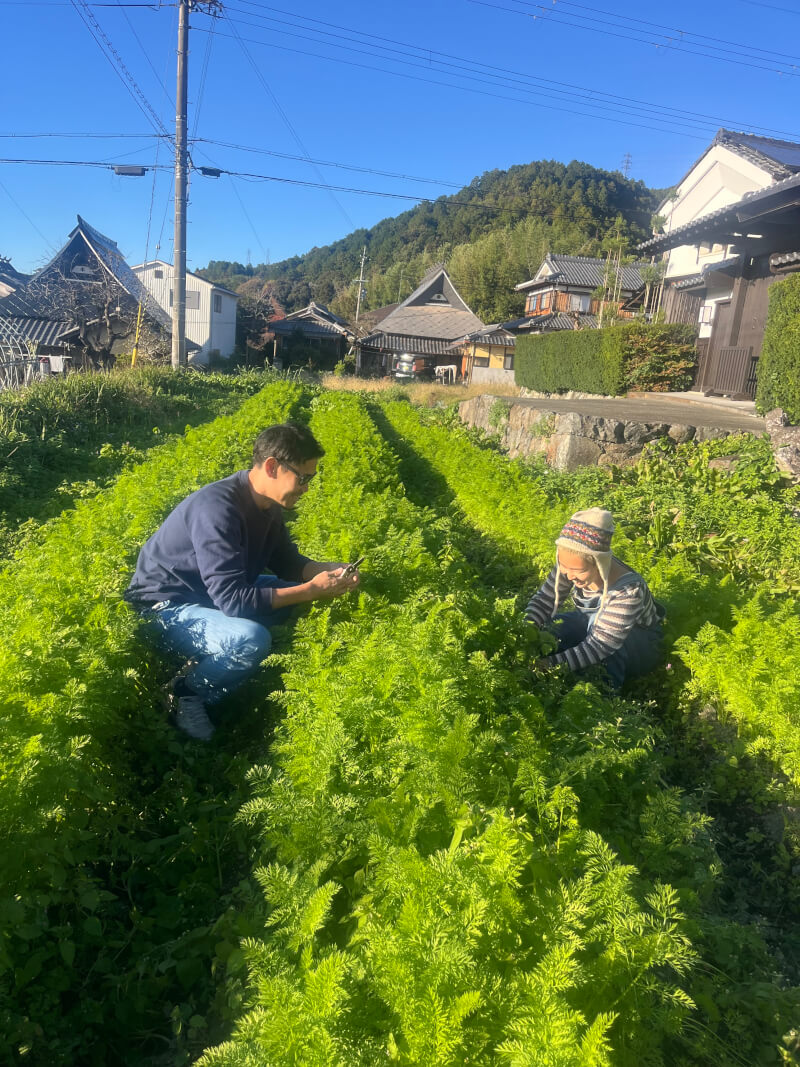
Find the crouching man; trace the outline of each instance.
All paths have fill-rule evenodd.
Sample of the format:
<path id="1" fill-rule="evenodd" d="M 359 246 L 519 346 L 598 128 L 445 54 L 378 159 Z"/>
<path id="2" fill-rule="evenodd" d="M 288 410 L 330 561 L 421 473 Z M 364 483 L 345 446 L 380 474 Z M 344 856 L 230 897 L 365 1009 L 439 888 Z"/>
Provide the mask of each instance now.
<path id="1" fill-rule="evenodd" d="M 289 422 L 264 429 L 254 443 L 252 466 L 206 486 L 186 497 L 170 514 L 142 548 L 125 598 L 154 625 L 167 645 L 190 662 L 171 684 L 174 724 L 194 739 L 209 740 L 215 731 L 206 709 L 234 691 L 254 673 L 271 648 L 270 627 L 285 620 L 292 606 L 313 600 L 334 598 L 359 586 L 359 573 L 345 574 L 345 564 L 314 561 L 301 554 L 287 532 L 282 511 L 293 508 L 307 491 L 324 450 L 305 425 Z"/>

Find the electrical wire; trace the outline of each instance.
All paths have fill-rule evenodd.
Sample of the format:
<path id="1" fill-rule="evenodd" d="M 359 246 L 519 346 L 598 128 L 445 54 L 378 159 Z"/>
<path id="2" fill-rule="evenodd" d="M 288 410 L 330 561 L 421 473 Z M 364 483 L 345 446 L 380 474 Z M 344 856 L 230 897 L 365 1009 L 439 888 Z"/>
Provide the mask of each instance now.
<path id="1" fill-rule="evenodd" d="M 267 10 L 315 25 L 307 27 L 295 21 L 288 21 L 248 11 L 243 12 L 264 22 L 306 29 L 337 41 L 353 42 L 357 36 L 366 39 L 356 43 L 377 42 L 382 46 L 399 46 L 387 50 L 395 52 L 404 60 L 408 58 L 422 59 L 428 67 L 432 58 L 455 61 L 446 65 L 461 71 L 479 69 L 490 76 L 507 75 L 538 88 L 555 88 L 551 91 L 573 96 L 575 91 L 592 100 L 602 96 L 608 102 L 639 111 L 661 113 L 670 118 L 718 123 L 730 128 L 748 127 L 751 131 L 761 130 L 768 134 L 779 134 L 788 132 L 763 126 L 755 126 L 725 117 L 682 109 L 611 93 L 592 87 L 587 87 L 540 77 L 525 72 L 503 67 L 496 63 L 486 64 L 471 56 L 462 56 L 420 46 L 304 15 L 300 15 L 272 5 L 258 4 L 250 0 L 239 0 L 240 3 L 260 11 Z M 229 4 L 228 11 L 243 11 L 239 7 Z M 329 30 L 339 30 L 344 35 L 330 34 Z M 316 31 L 315 26 L 326 27 Z"/>
<path id="2" fill-rule="evenodd" d="M 86 0 L 71 0 L 71 4 L 113 69 L 146 117 L 153 123 L 158 132 L 169 137 L 167 130 L 159 117 L 152 107 L 133 76 L 125 65 L 121 57 L 95 17 L 88 8 Z"/>
<path id="3" fill-rule="evenodd" d="M 526 100 L 518 95 L 514 96 L 433 78 L 410 74 L 405 71 L 396 71 L 380 66 L 357 62 L 306 50 L 275 44 L 271 42 L 246 39 L 250 43 L 277 50 L 380 73 L 387 74 L 407 80 L 445 87 L 491 98 L 534 106 L 538 109 L 581 116 L 661 133 L 667 133 L 700 141 L 708 141 L 709 130 L 695 132 L 633 121 L 629 118 L 614 117 L 600 113 L 543 103 L 537 100 Z M 467 80 L 469 75 L 462 75 Z M 470 79 L 477 82 L 481 79 Z M 231 36 L 225 34 L 219 36 Z"/>
<path id="4" fill-rule="evenodd" d="M 309 161 L 310 155 L 303 142 L 262 73 L 245 46 L 244 42 L 226 12 L 223 12 L 225 18 L 231 27 L 243 53 L 255 72 L 256 76 L 299 148 L 304 157 Z M 352 230 L 356 229 L 355 224 L 334 194 L 331 187 L 331 198 L 338 208 Z M 315 165 L 311 164 L 324 185 L 324 176 Z"/>
<path id="5" fill-rule="evenodd" d="M 463 187 L 463 183 L 382 170 L 328 160 L 309 160 L 301 156 L 260 148 L 206 138 L 195 138 L 193 144 L 204 143 L 240 151 L 295 161 L 312 162 L 321 166 L 326 166 L 379 176 L 443 186 L 459 189 Z"/>
<path id="6" fill-rule="evenodd" d="M 730 58 L 726 54 L 719 55 L 681 46 L 671 38 L 663 43 L 609 29 L 599 29 L 594 26 L 583 25 L 581 21 L 571 21 L 557 17 L 550 8 L 539 7 L 541 14 L 532 15 L 528 12 L 494 3 L 489 0 L 466 0 L 468 3 L 514 14 L 527 18 L 540 19 L 578 29 L 584 29 L 615 38 L 633 41 L 640 44 L 647 44 L 666 50 L 677 51 L 704 58 L 746 67 L 771 73 L 783 74 L 794 77 L 800 77 L 800 69 L 779 70 L 774 67 L 734 57 L 738 54 L 726 49 L 720 49 L 721 53 L 728 52 L 735 58 Z M 604 20 L 565 12 L 570 18 L 607 25 L 615 25 Z"/>

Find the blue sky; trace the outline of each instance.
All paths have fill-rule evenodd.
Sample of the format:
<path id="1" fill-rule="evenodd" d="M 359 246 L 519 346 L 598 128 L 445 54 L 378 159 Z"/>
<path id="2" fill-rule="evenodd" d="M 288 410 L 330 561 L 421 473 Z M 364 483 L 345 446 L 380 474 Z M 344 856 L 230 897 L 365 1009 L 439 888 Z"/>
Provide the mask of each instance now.
<path id="1" fill-rule="evenodd" d="M 289 183 L 310 182 L 418 197 L 451 193 L 484 171 L 546 158 L 620 169 L 628 153 L 631 176 L 658 187 L 677 182 L 721 125 L 800 141 L 800 5 L 797 0 L 676 0 L 670 5 L 604 0 L 598 5 L 567 0 L 411 0 L 400 3 L 306 0 L 229 0 L 221 18 L 192 14 L 189 126 L 194 164 L 288 180 L 281 182 L 229 176 L 192 178 L 188 238 L 188 266 L 199 269 L 211 259 L 274 261 L 322 245 L 411 206 L 413 202 Z M 137 0 L 86 4 L 60 0 L 0 1 L 4 43 L 4 105 L 0 125 L 1 159 L 79 160 L 165 167 L 142 178 L 119 177 L 101 168 L 0 163 L 0 250 L 19 270 L 34 271 L 62 245 L 78 214 L 117 241 L 130 264 L 149 256 L 172 260 L 171 151 L 158 127 L 173 133 L 177 10 L 171 5 L 132 6 Z M 112 63 L 96 41 L 105 35 L 117 54 Z M 120 60 L 136 82 L 145 104 L 125 78 Z"/>

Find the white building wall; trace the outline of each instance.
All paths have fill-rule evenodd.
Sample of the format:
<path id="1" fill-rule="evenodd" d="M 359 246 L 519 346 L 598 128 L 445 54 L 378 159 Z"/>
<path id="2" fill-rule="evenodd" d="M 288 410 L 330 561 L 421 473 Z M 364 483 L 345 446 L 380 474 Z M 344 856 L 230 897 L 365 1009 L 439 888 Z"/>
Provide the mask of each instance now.
<path id="1" fill-rule="evenodd" d="M 747 193 L 769 187 L 775 181 L 768 172 L 743 158 L 723 145 L 714 145 L 689 173 L 677 189 L 675 199 L 663 202 L 658 212 L 665 217 L 665 232 L 668 232 L 739 200 Z M 690 276 L 701 272 L 705 265 L 729 258 L 728 248 L 704 250 L 692 245 L 673 249 L 668 254 L 666 279 Z"/>
<path id="2" fill-rule="evenodd" d="M 213 354 L 227 359 L 234 352 L 235 340 L 237 298 L 196 275 L 187 271 L 186 288 L 187 299 L 186 318 L 186 338 L 200 346 L 199 351 L 189 352 L 189 362 L 207 363 Z M 160 261 L 153 261 L 132 268 L 155 299 L 168 314 L 172 314 L 173 265 Z M 221 312 L 214 312 L 214 295 L 221 296 Z"/>

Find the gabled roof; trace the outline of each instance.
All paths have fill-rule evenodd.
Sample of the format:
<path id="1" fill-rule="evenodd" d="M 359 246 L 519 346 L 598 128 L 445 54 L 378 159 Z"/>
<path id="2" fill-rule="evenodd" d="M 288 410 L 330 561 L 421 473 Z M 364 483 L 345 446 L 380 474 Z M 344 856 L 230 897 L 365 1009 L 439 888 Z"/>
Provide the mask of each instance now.
<path id="1" fill-rule="evenodd" d="M 800 170 L 800 144 L 794 142 L 734 131 L 721 128 L 717 133 L 709 148 L 720 144 L 765 170 L 776 180 L 781 180 Z"/>
<path id="2" fill-rule="evenodd" d="M 450 350 L 454 350 L 465 344 L 477 344 L 515 347 L 516 336 L 511 333 L 500 324 L 493 324 L 485 327 L 481 330 L 475 331 L 458 340 L 449 346 Z"/>
<path id="3" fill-rule="evenodd" d="M 97 262 L 128 296 L 134 308 L 141 303 L 148 317 L 167 330 L 171 328 L 171 318 L 158 304 L 126 262 L 115 242 L 90 226 L 82 217 L 77 215 L 78 225 L 69 233 L 67 241 L 60 251 L 22 286 L 0 300 L 0 317 L 63 322 L 62 330 L 69 328 L 64 311 L 55 304 L 53 295 L 54 289 L 69 290 L 89 314 L 93 306 L 91 280 L 84 281 L 63 270 L 62 266 L 70 249 L 77 255 L 83 255 L 85 249 L 92 263 Z"/>
<path id="4" fill-rule="evenodd" d="M 613 277 L 614 265 L 601 258 L 574 256 L 548 253 L 534 278 L 515 286 L 515 291 L 525 291 L 536 288 L 552 285 L 557 288 L 561 286 L 577 286 L 593 290 L 608 283 Z M 621 287 L 623 292 L 635 292 L 643 287 L 643 282 L 640 272 L 641 268 L 648 265 L 644 261 L 621 266 Z"/>
<path id="5" fill-rule="evenodd" d="M 800 143 L 771 138 L 720 128 L 709 145 L 675 185 L 676 189 L 681 187 L 689 176 L 715 146 L 722 146 L 768 173 L 776 181 L 781 181 L 800 170 Z M 669 197 L 659 205 L 659 211 L 669 203 Z"/>
<path id="6" fill-rule="evenodd" d="M 451 342 L 484 326 L 480 319 L 470 310 L 456 289 L 443 266 L 439 265 L 430 270 L 417 288 L 393 311 L 380 321 L 380 333 L 389 336 L 436 339 Z"/>
<path id="7" fill-rule="evenodd" d="M 787 223 L 792 222 L 791 216 L 800 202 L 800 174 L 795 174 L 766 188 L 747 193 L 740 200 L 709 213 L 672 230 L 667 234 L 659 234 L 640 244 L 638 250 L 653 254 L 704 240 L 711 231 L 719 231 L 719 235 L 728 238 L 724 243 L 735 243 L 738 236 L 742 240 L 751 228 L 758 233 L 758 218 L 770 214 L 769 223 L 783 221 L 789 235 L 790 229 Z M 780 211 L 787 213 L 782 221 L 776 213 Z"/>
<path id="8" fill-rule="evenodd" d="M 585 312 L 568 313 L 564 312 L 556 312 L 548 315 L 533 317 L 525 317 L 509 321 L 502 325 L 509 330 L 529 333 L 548 332 L 559 330 L 572 330 L 576 328 L 576 320 L 580 329 L 597 329 L 599 324 L 597 316 L 591 313 Z"/>
<path id="9" fill-rule="evenodd" d="M 354 339 L 354 334 L 349 324 L 343 319 L 324 306 L 313 301 L 306 307 L 281 318 L 270 321 L 268 325 L 269 330 L 282 335 L 287 335 L 297 330 L 310 336 L 343 336 L 350 340 Z"/>
<path id="10" fill-rule="evenodd" d="M 211 282 L 195 272 L 187 270 L 186 273 L 187 278 L 192 278 L 208 286 L 214 290 L 231 296 L 239 300 L 239 294 L 215 282 Z M 170 271 L 174 271 L 174 264 L 158 259 L 154 259 L 132 266 L 131 270 L 138 275 L 138 272 L 157 267 L 165 268 Z"/>

